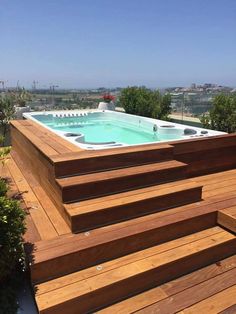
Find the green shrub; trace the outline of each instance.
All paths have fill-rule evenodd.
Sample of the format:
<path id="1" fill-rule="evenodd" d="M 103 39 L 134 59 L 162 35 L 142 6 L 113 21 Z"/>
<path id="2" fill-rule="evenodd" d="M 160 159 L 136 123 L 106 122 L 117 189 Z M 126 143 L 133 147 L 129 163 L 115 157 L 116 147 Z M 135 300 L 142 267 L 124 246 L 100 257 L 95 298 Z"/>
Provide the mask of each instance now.
<path id="1" fill-rule="evenodd" d="M 4 178 L 0 178 L 0 314 L 16 314 L 18 306 L 16 296 L 17 290 L 22 281 L 23 273 L 24 260 L 23 237 L 25 230 L 25 211 L 20 207 L 20 203 L 16 200 L 7 198 L 8 185 L 6 180 Z M 10 151 L 10 147 L 0 147 L 0 162 L 4 166 L 7 160 L 7 157 Z M 0 146 L 3 141 L 4 137 L 0 135 Z"/>
<path id="2" fill-rule="evenodd" d="M 8 186 L 6 182 L 6 180 L 0 178 L 0 197 L 5 196 L 7 192 L 8 188 Z"/>
<path id="3" fill-rule="evenodd" d="M 200 120 L 204 127 L 211 129 L 225 132 L 232 133 L 236 132 L 236 95 L 232 94 L 233 95 L 220 94 L 215 97 L 213 101 L 213 105 L 208 114 L 204 114 L 201 118 Z"/>
<path id="4" fill-rule="evenodd" d="M 124 108 L 126 113 L 132 114 L 164 120 L 168 120 L 168 116 L 171 112 L 171 98 L 169 94 L 161 95 L 158 90 L 152 90 L 145 87 L 138 87 L 134 86 L 132 87 L 128 87 L 123 89 L 119 98 L 119 104 Z"/>
<path id="5" fill-rule="evenodd" d="M 23 244 L 23 240 L 22 236 L 25 231 L 25 212 L 20 206 L 19 202 L 15 200 L 6 198 L 5 196 L 1 196 L 0 199 L 0 257 L 0 283 L 4 280 L 10 275 L 13 270 L 15 270 L 19 263 L 22 259 L 24 255 Z"/>
<path id="6" fill-rule="evenodd" d="M 17 289 L 22 281 L 22 273 L 24 262 L 23 235 L 25 231 L 25 211 L 20 207 L 20 203 L 13 199 L 9 199 L 5 196 L 7 192 L 8 186 L 4 179 L 0 179 L 0 251 L 0 314 L 15 314 L 18 307 L 16 296 Z"/>

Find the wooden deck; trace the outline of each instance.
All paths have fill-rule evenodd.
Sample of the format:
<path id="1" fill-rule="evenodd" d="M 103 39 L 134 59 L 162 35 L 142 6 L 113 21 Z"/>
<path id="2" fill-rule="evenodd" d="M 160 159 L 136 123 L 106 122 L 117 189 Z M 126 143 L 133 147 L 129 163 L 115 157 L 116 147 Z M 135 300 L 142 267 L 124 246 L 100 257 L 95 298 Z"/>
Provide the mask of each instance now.
<path id="1" fill-rule="evenodd" d="M 236 156 L 236 135 L 222 136 L 210 139 L 187 141 L 165 145 L 149 145 L 93 152 L 81 150 L 41 127 L 29 121 L 18 121 L 12 123 L 12 139 L 13 147 L 10 160 L 1 170 L 2 176 L 8 177 L 11 183 L 11 193 L 22 192 L 22 203 L 29 211 L 27 218 L 26 248 L 30 263 L 31 279 L 40 313 L 132 313 L 136 312 L 145 313 L 234 313 L 236 309 Z"/>

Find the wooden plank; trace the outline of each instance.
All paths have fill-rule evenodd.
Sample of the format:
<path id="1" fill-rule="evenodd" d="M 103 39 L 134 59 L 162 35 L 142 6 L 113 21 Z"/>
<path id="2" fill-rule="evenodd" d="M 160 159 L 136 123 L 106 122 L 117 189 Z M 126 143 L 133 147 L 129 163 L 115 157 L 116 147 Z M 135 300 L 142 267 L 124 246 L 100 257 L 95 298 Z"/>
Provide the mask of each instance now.
<path id="1" fill-rule="evenodd" d="M 48 239 L 56 237 L 57 233 L 51 222 L 40 204 L 37 198 L 30 187 L 23 175 L 13 160 L 8 163 L 8 167 L 15 182 L 19 190 L 22 194 L 23 199 L 26 205 L 29 210 L 31 216 L 40 235 L 41 239 Z"/>
<path id="2" fill-rule="evenodd" d="M 164 280 L 169 279 L 173 279 L 177 274 L 183 274 L 204 265 L 209 257 L 211 261 L 216 259 L 216 247 L 219 255 L 232 253 L 232 247 L 235 251 L 235 237 L 231 234 L 222 232 L 222 234 L 217 234 L 207 238 L 187 244 L 172 250 L 129 264 L 96 276 L 93 278 L 89 278 L 72 284 L 61 289 L 54 290 L 36 297 L 37 303 L 42 313 L 50 313 L 52 308 L 53 313 L 62 313 L 66 303 L 66 313 L 72 313 L 76 309 L 78 313 L 82 313 L 95 310 L 100 307 L 120 299 L 131 293 L 136 293 L 152 287 L 159 284 Z M 88 302 L 92 296 L 93 302 Z M 224 252 L 220 253 L 222 248 Z"/>
<path id="3" fill-rule="evenodd" d="M 236 205 L 236 198 L 234 193 L 230 193 L 229 195 L 225 195 L 220 197 L 213 197 L 209 200 L 200 201 L 194 204 L 185 205 L 180 207 L 170 209 L 167 211 L 160 212 L 141 217 L 107 226 L 92 230 L 88 233 L 75 234 L 64 236 L 54 240 L 39 242 L 37 245 L 38 250 L 50 249 L 60 245 L 64 245 L 64 239 L 68 237 L 73 238 L 76 242 L 82 239 L 89 237 L 94 237 L 95 242 L 96 237 L 107 232 L 111 232 L 116 231 L 124 234 L 124 228 L 129 228 L 136 225 L 138 226 L 141 223 L 148 223 L 152 221 L 157 220 L 164 219 L 169 216 L 169 219 L 173 215 L 175 221 L 175 215 L 186 212 L 187 214 L 191 209 L 193 213 L 197 210 L 203 214 L 208 206 L 213 210 L 217 211 L 228 207 Z M 111 238 L 111 235 L 107 236 Z"/>
<path id="4" fill-rule="evenodd" d="M 31 267 L 31 275 L 34 281 L 43 281 L 44 278 L 55 277 L 83 268 L 88 267 L 100 262 L 121 256 L 155 245 L 195 232 L 212 227 L 216 224 L 216 208 L 214 204 L 213 208 L 199 209 L 189 210 L 185 212 L 165 217 L 116 230 L 99 234 L 92 234 L 84 240 L 77 241 L 76 236 L 62 239 L 57 247 L 53 240 L 53 247 L 48 246 L 41 251 L 36 250 L 34 263 Z"/>
<path id="5" fill-rule="evenodd" d="M 199 176 L 193 179 L 196 181 L 202 181 L 200 182 L 204 183 L 208 181 L 213 181 L 213 183 L 223 180 L 222 179 L 223 176 L 223 179 L 229 177 L 234 178 L 236 174 L 236 169 L 230 169 L 232 170 L 228 170 L 221 172 L 214 173 L 205 175 Z"/>
<path id="6" fill-rule="evenodd" d="M 173 148 L 168 145 L 158 144 L 160 145 L 151 145 L 128 147 L 124 147 L 113 149 L 86 151 L 83 151 L 79 154 L 65 154 L 52 157 L 53 161 L 55 165 L 55 172 L 57 177 L 63 177 L 61 176 L 80 174 L 105 170 L 109 170 L 117 168 L 123 168 L 127 167 L 136 166 L 140 164 L 146 164 L 155 162 L 159 162 L 167 160 L 171 160 L 173 155 Z"/>
<path id="7" fill-rule="evenodd" d="M 236 191 L 236 185 L 231 185 L 233 186 L 229 185 L 231 186 L 226 186 L 221 188 L 208 191 L 204 192 L 203 190 L 203 196 L 204 200 L 205 198 L 209 198 L 213 196 L 218 195 L 229 192 L 234 191 Z"/>
<path id="8" fill-rule="evenodd" d="M 235 314 L 236 312 L 236 302 L 235 304 L 229 307 L 228 307 L 222 311 L 218 313 L 221 314 Z"/>
<path id="9" fill-rule="evenodd" d="M 232 231 L 236 233 L 236 206 L 235 206 L 224 209 L 218 212 L 218 216 L 217 220 L 219 224 Z"/>
<path id="10" fill-rule="evenodd" d="M 222 162 L 225 162 L 225 160 L 235 161 L 234 154 L 236 150 L 236 142 L 234 145 L 227 147 L 221 147 L 212 149 L 208 148 L 206 149 L 208 150 L 190 151 L 190 152 L 175 156 L 174 158 L 179 158 L 183 159 L 185 163 L 190 163 L 194 164 L 195 162 L 199 162 L 203 165 L 204 160 L 209 167 L 211 161 L 212 162 L 217 163 L 217 161 L 220 157 L 225 159 L 223 160 L 218 160 Z M 231 154 L 230 153 L 232 154 L 227 157 L 229 158 L 225 158 L 227 154 Z"/>
<path id="11" fill-rule="evenodd" d="M 62 204 L 60 200 L 58 188 L 55 182 L 54 171 L 54 166 L 50 160 L 49 156 L 45 156 L 29 141 L 23 136 L 19 133 L 13 131 L 12 144 L 13 142 L 13 150 L 11 154 L 17 162 L 22 171 L 24 168 L 29 169 L 43 188 L 58 209 L 65 220 L 67 221 L 68 217 L 65 212 Z M 22 169 L 22 167 L 19 161 L 25 165 Z"/>
<path id="12" fill-rule="evenodd" d="M 222 199 L 225 198 L 226 200 L 230 198 L 235 195 L 235 191 L 233 190 L 234 191 L 223 192 L 219 194 L 215 195 L 205 198 L 204 199 L 210 202 L 213 201 L 217 198 L 218 198 L 218 197 Z M 228 206 L 233 206 L 234 204 L 230 205 Z"/>
<path id="13" fill-rule="evenodd" d="M 174 146 L 174 159 L 187 163 L 189 165 L 188 170 L 188 175 L 192 177 L 209 173 L 235 168 L 236 164 L 236 161 L 234 157 L 236 152 L 236 138 L 235 134 L 231 135 L 226 134 L 226 135 L 214 137 L 204 138 L 196 140 L 189 140 L 169 143 Z"/>
<path id="14" fill-rule="evenodd" d="M 29 141 L 41 151 L 44 155 L 48 156 L 52 155 L 56 155 L 58 154 L 56 150 L 53 149 L 43 141 L 42 141 L 25 127 L 22 125 L 21 125 L 19 121 L 14 120 L 12 121 L 11 122 L 12 130 L 16 130 L 26 137 Z M 10 131 L 12 132 L 14 131 Z"/>
<path id="15" fill-rule="evenodd" d="M 72 208 L 66 206 L 70 215 L 74 215 L 78 213 L 82 214 L 106 209 L 114 207 L 122 207 L 129 204 L 132 206 L 135 206 L 135 203 L 138 203 L 147 199 L 147 203 L 143 204 L 148 212 L 148 199 L 153 199 L 154 202 L 154 198 L 161 197 L 166 195 L 171 196 L 171 194 L 175 194 L 182 191 L 187 193 L 187 191 L 196 190 L 199 192 L 198 197 L 191 202 L 202 200 L 201 199 L 201 188 L 203 187 L 198 184 L 191 182 L 193 183 L 189 183 L 178 185 L 172 186 L 169 188 L 162 188 L 161 184 L 158 189 L 157 185 L 156 190 L 149 192 L 144 193 L 141 188 L 139 194 L 132 195 L 126 194 L 126 197 L 122 197 L 119 193 L 117 196 L 119 197 L 111 199 L 107 204 L 106 197 L 102 197 L 98 199 L 104 199 L 104 201 L 100 201 L 89 204 L 87 201 L 84 205 L 82 201 L 80 207 L 78 202 L 77 207 L 73 206 Z M 186 199 L 179 202 L 176 198 L 176 203 L 172 204 L 177 207 L 185 203 L 189 203 L 186 194 Z M 156 207 L 157 212 L 158 210 L 157 204 L 154 203 L 152 207 Z"/>
<path id="16" fill-rule="evenodd" d="M 232 157 L 236 154 L 236 150 L 233 151 L 225 152 L 220 156 L 219 156 L 214 159 L 210 159 L 206 157 L 206 160 L 202 160 L 190 162 L 187 162 L 189 166 L 188 169 L 188 175 L 189 177 L 193 177 L 206 174 L 208 173 L 212 173 L 226 170 L 231 169 L 236 167 L 236 161 L 234 157 Z M 184 162 L 184 158 L 180 158 L 179 160 Z"/>
<path id="17" fill-rule="evenodd" d="M 15 154 L 13 154 L 14 158 L 14 160 L 17 164 L 24 172 L 24 176 L 38 200 L 44 210 L 49 218 L 58 234 L 58 235 L 65 234 L 71 232 L 70 228 L 60 214 L 58 210 L 44 190 L 40 184 L 33 175 L 29 168 L 26 168 L 25 165 L 21 159 Z"/>
<path id="18" fill-rule="evenodd" d="M 126 221 L 123 221 L 115 224 L 109 225 L 92 230 L 88 232 L 76 234 L 67 235 L 55 240 L 45 241 L 37 243 L 38 250 L 42 250 L 52 248 L 55 246 L 62 245 L 64 244 L 64 239 L 68 237 L 72 238 L 76 241 L 86 238 L 91 236 L 95 238 L 99 235 L 104 234 L 107 232 L 111 232 L 120 230 L 121 233 L 123 233 L 123 228 L 132 226 L 137 225 L 140 223 L 149 222 L 153 220 L 162 218 L 179 213 L 186 211 L 186 210 L 195 209 L 199 207 L 202 207 L 201 211 L 205 211 L 203 205 L 209 205 L 209 201 L 202 201 L 193 207 L 193 204 L 170 209 L 167 211 L 160 212 L 143 216 Z M 230 202 L 236 203 L 236 198 L 232 194 Z M 221 202 L 221 208 L 223 206 L 223 202 Z M 216 206 L 219 208 L 219 205 Z"/>
<path id="19" fill-rule="evenodd" d="M 194 204 L 185 205 L 180 207 L 170 209 L 167 211 L 160 212 L 141 217 L 107 226 L 96 229 L 89 232 L 78 234 L 73 234 L 64 236 L 54 240 L 39 242 L 37 245 L 38 250 L 51 249 L 54 247 L 61 245 L 64 245 L 65 238 L 73 238 L 76 242 L 87 237 L 91 237 L 96 241 L 96 237 L 107 232 L 111 232 L 116 231 L 124 234 L 123 228 L 129 228 L 140 223 L 147 223 L 157 219 L 159 220 L 172 215 L 176 215 L 180 213 L 189 212 L 191 209 L 194 213 L 197 209 L 203 214 L 208 206 L 217 212 L 217 210 L 236 205 L 236 200 L 235 193 L 229 193 L 222 196 L 215 196 L 208 200 L 201 201 Z M 110 235 L 107 237 L 111 237 L 111 233 Z"/>
<path id="20" fill-rule="evenodd" d="M 161 285 L 152 289 L 114 304 L 95 313 L 100 314 L 108 314 L 112 313 L 123 314 L 127 314 L 135 312 L 144 309 L 150 309 L 152 304 L 156 304 L 160 301 L 165 299 L 171 302 L 171 296 L 176 299 L 175 295 L 185 290 L 193 287 L 210 279 L 215 277 L 220 274 L 227 272 L 232 269 L 236 268 L 236 255 L 233 256 L 219 262 L 210 265 L 168 282 Z"/>
<path id="21" fill-rule="evenodd" d="M 65 147 L 66 149 L 67 150 L 61 153 L 65 153 L 67 151 L 74 152 L 78 152 L 83 151 L 83 149 L 75 145 L 59 136 L 53 132 L 45 128 L 39 124 L 33 121 L 31 121 L 27 120 L 28 125 L 34 126 L 36 128 L 42 132 L 43 134 L 52 139 L 58 143 L 62 145 L 63 145 L 64 149 Z"/>
<path id="22" fill-rule="evenodd" d="M 158 287 L 151 289 L 142 293 L 115 304 L 108 307 L 102 310 L 99 310 L 95 312 L 98 314 L 109 314 L 113 313 L 118 314 L 129 314 L 139 310 L 140 309 L 146 306 L 163 299 L 168 296 L 164 292 L 161 288 Z"/>
<path id="23" fill-rule="evenodd" d="M 53 164 L 49 156 L 44 155 L 38 148 L 33 145 L 32 144 L 26 137 L 21 134 L 18 130 L 12 129 L 11 133 L 12 139 L 12 146 L 11 155 L 15 153 L 19 154 L 19 158 L 23 161 L 28 163 L 28 168 L 29 166 L 34 173 L 34 174 L 38 176 L 42 173 L 47 175 L 47 179 L 49 179 L 49 175 L 53 177 Z M 40 169 L 40 172 L 37 170 Z"/>
<path id="24" fill-rule="evenodd" d="M 135 261 L 141 260 L 145 258 L 149 257 L 153 255 L 162 253 L 192 242 L 211 236 L 222 232 L 222 229 L 219 227 L 212 227 L 214 228 L 207 229 L 200 232 L 196 233 L 180 238 L 156 246 L 121 257 L 117 259 L 102 263 L 100 266 L 102 266 L 100 270 L 95 267 L 88 268 L 65 276 L 61 277 L 36 285 L 36 289 L 37 295 L 39 295 L 47 292 L 53 290 L 63 287 L 76 282 L 80 280 L 87 279 L 97 275 L 117 268 L 128 264 Z"/>
<path id="25" fill-rule="evenodd" d="M 63 202 L 71 202 L 77 200 L 87 199 L 120 192 L 131 189 L 143 187 L 150 185 L 154 185 L 173 180 L 183 179 L 185 176 L 186 165 L 175 161 L 164 162 L 133 167 L 126 169 L 106 171 L 100 173 L 69 177 L 56 180 L 61 189 Z"/>
<path id="26" fill-rule="evenodd" d="M 212 137 L 201 138 L 195 139 L 188 139 L 186 140 L 169 142 L 169 145 L 173 145 L 174 147 L 174 153 L 175 155 L 180 154 L 192 152 L 194 152 L 206 150 L 215 149 L 227 147 L 234 146 L 236 145 L 236 135 L 234 134 L 223 134 L 225 135 L 220 135 Z"/>
<path id="27" fill-rule="evenodd" d="M 33 190 L 35 194 L 39 200 L 41 204 L 48 216 L 59 236 L 60 235 L 66 234 L 71 232 L 71 230 L 68 225 L 60 214 L 58 210 L 47 195 L 41 186 L 36 186 Z"/>
<path id="28" fill-rule="evenodd" d="M 218 293 L 209 298 L 202 301 L 188 308 L 184 309 L 181 313 L 186 314 L 195 313 L 195 314 L 207 312 L 209 314 L 213 314 L 218 313 L 225 310 L 229 307 L 231 307 L 235 305 L 236 299 L 235 301 L 236 289 L 236 285 L 233 286 Z"/>
<path id="29" fill-rule="evenodd" d="M 75 207 L 72 209 L 65 207 L 71 220 L 71 228 L 73 232 L 80 232 L 78 231 L 93 229 L 100 226 L 130 219 L 136 217 L 141 216 L 179 206 L 201 200 L 202 187 L 193 183 L 188 183 L 188 184 L 177 186 L 171 188 L 158 190 L 154 192 L 144 193 L 140 190 L 140 195 L 130 196 L 124 198 L 117 194 L 117 198 L 112 200 L 109 202 L 106 201 L 84 206 L 82 201 L 80 206 Z"/>
<path id="30" fill-rule="evenodd" d="M 132 190 L 115 194 L 105 196 L 87 200 L 81 202 L 77 202 L 66 204 L 66 208 L 73 214 L 73 209 L 82 208 L 82 207 L 94 209 L 101 207 L 105 203 L 113 204 L 116 206 L 121 205 L 123 201 L 126 203 L 126 199 L 128 203 L 128 198 L 132 198 L 135 199 L 153 193 L 160 193 L 156 195 L 162 195 L 162 193 L 167 193 L 179 188 L 193 185 L 193 186 L 197 183 L 192 179 L 185 179 L 183 180 L 173 181 L 153 186 L 146 187 L 135 190 Z M 201 186 L 199 182 L 197 186 Z"/>
<path id="31" fill-rule="evenodd" d="M 26 232 L 24 236 L 24 240 L 27 247 L 28 244 L 32 244 L 34 243 L 41 240 L 41 237 L 32 218 L 30 214 L 27 214 L 25 219 L 26 223 L 26 228 L 27 228 Z"/>
<path id="32" fill-rule="evenodd" d="M 187 289 L 188 289 L 204 282 L 210 279 L 215 277 L 220 274 L 224 273 L 228 271 L 236 268 L 236 255 L 234 255 L 222 260 L 220 260 L 215 263 L 209 265 L 194 272 L 188 274 L 184 276 L 180 277 L 174 281 L 169 282 L 165 283 L 161 286 L 162 289 L 168 296 L 169 297 Z"/>
<path id="33" fill-rule="evenodd" d="M 231 207 L 226 208 L 220 212 L 224 212 L 224 213 L 229 215 L 233 217 L 235 217 L 236 215 L 236 206 L 233 206 Z"/>
<path id="34" fill-rule="evenodd" d="M 72 186 L 78 183 L 86 183 L 90 182 L 107 180 L 111 179 L 118 178 L 121 176 L 125 176 L 134 175 L 138 173 L 145 173 L 148 171 L 153 172 L 151 171 L 160 170 L 165 170 L 168 168 L 174 169 L 177 167 L 186 167 L 186 164 L 172 160 L 173 161 L 168 161 L 159 163 L 155 163 L 133 167 L 122 169 L 107 171 L 91 174 L 76 176 L 72 176 L 64 178 L 58 179 L 57 180 L 58 182 L 62 182 L 61 184 L 62 186 L 66 186 L 71 185 Z"/>
<path id="35" fill-rule="evenodd" d="M 47 132 L 43 132 L 37 128 L 32 125 L 33 126 L 28 126 L 27 129 L 28 130 L 34 134 L 39 138 L 42 140 L 59 154 L 61 154 L 70 152 L 72 151 L 58 141 L 50 137 L 49 134 L 44 134 Z"/>
<path id="36" fill-rule="evenodd" d="M 171 146 L 173 145 L 157 143 L 159 144 L 141 145 L 139 145 L 131 147 L 127 146 L 116 148 L 111 148 L 103 150 L 86 150 L 82 152 L 79 155 L 75 153 L 65 154 L 63 155 L 65 156 L 55 156 L 54 159 L 55 162 L 64 161 L 71 160 L 69 161 L 93 157 L 93 158 L 100 157 L 105 157 L 116 156 L 122 154 L 127 154 L 131 153 L 131 154 L 139 152 L 141 153 L 145 151 L 145 152 L 149 151 L 153 153 L 157 150 L 158 152 L 172 151 L 173 147 Z M 173 155 L 168 155 L 172 160 Z"/>
<path id="37" fill-rule="evenodd" d="M 185 312 L 184 309 L 204 300 L 209 298 L 215 294 L 228 288 L 236 284 L 236 270 L 235 268 L 231 270 L 218 275 L 192 287 L 169 297 L 145 308 L 137 312 L 138 313 L 148 314 L 155 313 L 167 314 L 171 313 L 175 313 L 181 311 Z"/>
<path id="38" fill-rule="evenodd" d="M 236 176 L 235 174 L 234 178 L 230 179 L 231 178 L 224 179 L 226 178 L 222 178 L 222 181 L 219 181 L 215 183 L 210 183 L 206 185 L 206 183 L 203 188 L 204 192 L 206 192 L 222 188 L 229 186 L 236 186 Z"/>

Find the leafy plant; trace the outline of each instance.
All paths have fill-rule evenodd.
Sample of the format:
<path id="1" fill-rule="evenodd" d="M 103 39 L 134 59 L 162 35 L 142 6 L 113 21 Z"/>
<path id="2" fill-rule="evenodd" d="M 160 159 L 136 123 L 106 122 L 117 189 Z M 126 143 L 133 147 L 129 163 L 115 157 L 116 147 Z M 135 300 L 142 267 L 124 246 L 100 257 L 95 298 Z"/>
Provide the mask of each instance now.
<path id="1" fill-rule="evenodd" d="M 0 199 L 0 313 L 15 314 L 18 307 L 16 296 L 17 290 L 21 284 L 23 275 L 22 271 L 24 267 L 24 259 L 23 236 L 25 229 L 25 212 L 20 206 L 19 202 L 13 199 L 9 199 L 5 196 L 1 196 Z M 1 192 L 2 194 L 6 193 L 6 187 L 1 179 L 2 188 Z"/>
<path id="2" fill-rule="evenodd" d="M 14 99 L 13 95 L 12 95 L 9 93 L 5 93 L 2 95 L 0 95 L 0 124 L 1 130 L 3 134 L 1 138 L 1 139 L 3 138 L 4 139 L 6 135 L 9 122 L 13 117 L 15 112 Z"/>
<path id="3" fill-rule="evenodd" d="M 5 196 L 1 196 L 0 199 L 0 250 L 1 254 L 0 263 L 0 282 L 9 276 L 16 267 L 23 257 L 23 240 L 22 236 L 25 231 L 25 225 L 24 221 L 25 217 L 25 212 L 20 206 L 19 202 L 13 199 L 9 199 Z"/>
<path id="4" fill-rule="evenodd" d="M 18 305 L 17 306 L 16 295 L 17 286 L 20 283 L 22 275 L 21 271 L 23 268 L 24 256 L 23 239 L 23 235 L 25 231 L 25 212 L 21 207 L 19 201 L 7 197 L 8 186 L 7 182 L 4 178 L 0 178 L 0 313 L 12 314 L 16 313 Z M 11 148 L 0 148 L 0 159 L 4 166 L 8 154 Z M 3 141 L 3 137 L 1 137 L 0 141 Z"/>
<path id="5" fill-rule="evenodd" d="M 170 94 L 166 94 L 162 96 L 160 106 L 160 111 L 158 116 L 156 117 L 159 119 L 165 120 L 169 120 L 169 117 L 168 117 L 171 112 L 171 96 Z"/>
<path id="6" fill-rule="evenodd" d="M 24 107 L 28 104 L 26 103 L 32 100 L 32 95 L 27 91 L 23 88 L 22 88 L 17 91 L 13 93 L 14 101 L 15 105 L 20 107 Z"/>
<path id="7" fill-rule="evenodd" d="M 24 88 L 17 91 L 11 92 L 7 92 L 0 94 L 0 125 L 3 136 L 5 139 L 7 132 L 9 123 L 12 118 L 13 120 L 16 111 L 16 107 L 22 107 L 26 106 L 27 102 L 33 99 L 32 98 L 31 93 L 27 92 Z"/>
<path id="8" fill-rule="evenodd" d="M 171 99 L 169 94 L 162 96 L 158 90 L 152 90 L 145 87 L 139 87 L 133 86 L 135 87 L 128 87 L 122 90 L 119 100 L 120 105 L 123 106 L 126 112 L 132 114 L 161 119 L 168 119 L 168 115 L 170 114 L 171 110 L 170 103 L 171 105 Z"/>
<path id="9" fill-rule="evenodd" d="M 204 127 L 220 131 L 222 131 L 230 133 L 236 132 L 236 95 L 232 95 L 220 94 L 215 97 L 213 101 L 213 106 L 209 113 L 202 116 L 200 120 Z"/>
<path id="10" fill-rule="evenodd" d="M 0 179 L 0 197 L 5 196 L 6 196 L 8 189 L 8 185 L 6 181 L 7 180 L 5 180 L 1 178 Z"/>

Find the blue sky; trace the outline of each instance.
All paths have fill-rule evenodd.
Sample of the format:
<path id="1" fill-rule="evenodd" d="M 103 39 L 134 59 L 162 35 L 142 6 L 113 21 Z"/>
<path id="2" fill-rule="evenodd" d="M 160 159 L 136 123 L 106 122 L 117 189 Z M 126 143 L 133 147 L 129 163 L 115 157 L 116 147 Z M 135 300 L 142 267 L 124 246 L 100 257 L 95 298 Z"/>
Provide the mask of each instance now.
<path id="1" fill-rule="evenodd" d="M 236 0 L 99 0 L 0 0 L 0 79 L 8 80 L 8 86 L 15 86 L 18 79 L 23 86 L 31 86 L 33 80 L 39 81 L 39 87 L 47 86 L 51 83 L 57 84 L 61 87 L 74 87 L 79 88 L 104 86 L 108 87 L 134 85 L 145 85 L 151 87 L 159 87 L 188 85 L 193 82 L 200 83 L 209 82 L 227 85 L 236 86 Z"/>

